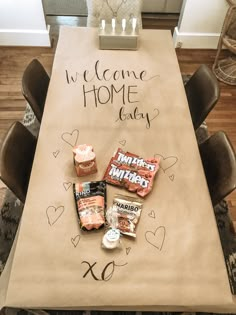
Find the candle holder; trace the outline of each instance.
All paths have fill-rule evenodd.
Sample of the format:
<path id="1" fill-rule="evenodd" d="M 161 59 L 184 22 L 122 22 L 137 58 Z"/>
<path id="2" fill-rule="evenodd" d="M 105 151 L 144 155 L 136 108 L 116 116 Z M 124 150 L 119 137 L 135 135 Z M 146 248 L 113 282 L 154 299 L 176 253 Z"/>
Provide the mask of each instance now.
<path id="1" fill-rule="evenodd" d="M 138 39 L 139 35 L 138 28 L 136 24 L 137 23 L 132 23 L 132 25 L 128 25 L 123 21 L 122 20 L 122 24 L 115 24 L 113 20 L 111 24 L 105 24 L 105 22 L 103 19 L 101 26 L 99 30 L 99 49 L 106 50 L 137 50 L 138 48 Z"/>

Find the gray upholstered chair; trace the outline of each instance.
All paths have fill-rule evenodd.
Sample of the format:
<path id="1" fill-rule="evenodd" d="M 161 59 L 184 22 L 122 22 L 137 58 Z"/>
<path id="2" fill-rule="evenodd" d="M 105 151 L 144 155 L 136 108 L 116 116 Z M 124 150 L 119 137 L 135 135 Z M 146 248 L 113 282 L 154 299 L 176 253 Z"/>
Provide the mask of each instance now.
<path id="1" fill-rule="evenodd" d="M 214 74 L 209 67 L 203 64 L 201 65 L 187 82 L 185 85 L 185 89 L 188 102 L 193 124 L 195 130 L 197 130 L 204 121 L 209 113 L 213 108 L 216 104 L 219 99 L 220 95 L 220 91 L 219 84 Z"/>
<path id="2" fill-rule="evenodd" d="M 41 63 L 37 59 L 33 59 L 29 64 L 25 70 L 22 79 L 22 92 L 24 97 L 31 107 L 35 115 L 39 122 L 41 122 L 42 117 L 46 98 L 50 79 L 47 73 Z"/>
<path id="3" fill-rule="evenodd" d="M 236 188 L 236 159 L 235 152 L 229 139 L 225 133 L 220 130 L 211 136 L 204 142 L 199 145 L 199 149 L 206 178 L 212 202 L 213 206 L 217 204 L 222 200 Z"/>
<path id="4" fill-rule="evenodd" d="M 121 23 L 122 19 L 125 18 L 129 24 L 133 17 L 137 18 L 137 25 L 142 29 L 142 21 L 141 14 L 142 4 L 142 0 L 115 0 L 111 1 L 105 0 L 86 0 L 88 12 L 87 22 L 87 26 L 92 27 L 98 27 L 102 19 L 106 19 L 107 23 L 111 22 L 111 18 L 116 18 L 117 23 Z"/>
<path id="5" fill-rule="evenodd" d="M 6 185 L 16 196 L 23 204 L 25 202 L 32 165 L 34 157 L 37 140 L 26 127 L 19 122 L 15 122 L 10 128 L 7 133 L 2 145 L 0 155 L 0 178 Z"/>

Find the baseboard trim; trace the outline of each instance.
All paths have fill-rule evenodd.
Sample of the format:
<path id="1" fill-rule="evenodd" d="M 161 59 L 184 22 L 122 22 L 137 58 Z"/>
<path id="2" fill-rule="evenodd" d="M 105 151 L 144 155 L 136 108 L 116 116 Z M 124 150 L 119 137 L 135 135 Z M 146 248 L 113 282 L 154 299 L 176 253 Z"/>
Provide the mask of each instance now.
<path id="1" fill-rule="evenodd" d="M 50 25 L 48 25 L 46 30 L 34 30 L 12 29 L 0 29 L 0 46 L 28 46 L 47 47 L 51 47 L 51 43 L 49 34 L 50 30 Z"/>
<path id="2" fill-rule="evenodd" d="M 178 27 L 175 27 L 173 36 L 174 44 L 176 48 L 180 48 L 199 49 L 216 49 L 220 35 L 220 33 L 197 33 L 179 32 Z"/>
<path id="3" fill-rule="evenodd" d="M 142 12 L 142 14 L 141 12 L 142 18 L 148 19 L 159 20 L 174 20 L 178 21 L 179 19 L 180 14 L 178 13 L 156 13 Z"/>

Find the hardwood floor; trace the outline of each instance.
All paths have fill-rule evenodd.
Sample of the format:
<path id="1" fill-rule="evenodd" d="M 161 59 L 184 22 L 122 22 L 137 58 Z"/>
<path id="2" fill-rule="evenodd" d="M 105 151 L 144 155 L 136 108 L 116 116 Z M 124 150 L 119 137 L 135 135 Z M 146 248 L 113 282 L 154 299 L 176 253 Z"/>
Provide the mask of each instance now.
<path id="1" fill-rule="evenodd" d="M 0 146 L 7 130 L 14 121 L 18 120 L 22 120 L 26 103 L 21 92 L 21 78 L 24 70 L 28 63 L 34 58 L 38 58 L 50 75 L 59 31 L 60 25 L 86 26 L 86 17 L 71 17 L 47 16 L 47 24 L 51 25 L 52 48 L 12 47 L 0 47 Z M 224 130 L 228 135 L 236 151 L 236 87 L 220 83 L 221 89 L 221 96 L 219 102 L 207 118 L 207 123 L 210 134 L 218 130 Z M 212 67 L 215 58 L 216 50 L 194 50 L 178 49 L 176 50 L 181 72 L 185 74 L 191 74 L 197 69 L 200 64 L 204 63 Z M 143 28 L 152 28 L 169 29 L 173 32 L 174 27 L 178 24 L 178 15 L 152 15 L 143 14 Z M 232 218 L 236 227 L 236 190 L 227 198 L 230 208 Z M 222 55 L 226 56 L 228 52 L 223 52 Z"/>

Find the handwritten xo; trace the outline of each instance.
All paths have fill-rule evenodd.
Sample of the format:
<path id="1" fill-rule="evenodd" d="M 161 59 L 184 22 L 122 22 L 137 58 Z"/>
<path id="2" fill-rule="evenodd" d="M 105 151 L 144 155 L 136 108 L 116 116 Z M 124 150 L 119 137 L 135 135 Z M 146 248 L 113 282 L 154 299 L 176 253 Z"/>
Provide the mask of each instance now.
<path id="1" fill-rule="evenodd" d="M 88 277 L 86 276 L 91 276 L 93 280 L 98 281 L 108 281 L 112 278 L 115 271 L 117 267 L 122 267 L 126 265 L 127 265 L 127 263 L 123 264 L 117 264 L 113 261 L 112 261 L 108 263 L 102 268 L 98 271 L 96 270 L 95 272 L 94 268 L 97 263 L 98 262 L 91 263 L 87 261 L 82 261 L 81 265 L 82 264 L 86 264 L 88 267 L 88 268 L 84 274 L 83 277 L 84 278 Z"/>

